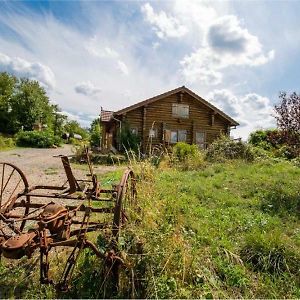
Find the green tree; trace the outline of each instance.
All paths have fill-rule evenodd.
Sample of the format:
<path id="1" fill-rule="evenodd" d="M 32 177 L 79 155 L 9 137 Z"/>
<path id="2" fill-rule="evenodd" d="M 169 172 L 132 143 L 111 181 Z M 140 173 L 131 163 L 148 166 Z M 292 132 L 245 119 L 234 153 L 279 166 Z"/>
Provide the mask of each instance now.
<path id="1" fill-rule="evenodd" d="M 56 105 L 52 105 L 52 106 L 54 117 L 53 125 L 51 129 L 53 130 L 54 134 L 60 137 L 61 137 L 65 130 L 64 127 L 67 122 L 67 116 L 61 113 L 61 111 L 58 105 L 54 104 Z"/>
<path id="2" fill-rule="evenodd" d="M 23 127 L 24 130 L 32 130 L 34 124 L 38 122 L 45 124 L 50 128 L 53 128 L 54 118 L 55 118 L 53 105 L 50 104 L 49 99 L 44 88 L 36 81 L 24 78 L 19 79 L 14 76 L 7 73 L 0 73 L 0 126 L 1 124 L 0 130 L 5 133 L 9 133 L 13 134 L 19 131 Z"/>
<path id="3" fill-rule="evenodd" d="M 88 134 L 87 130 L 86 130 L 80 126 L 80 125 L 77 121 L 73 120 L 71 120 L 66 123 L 64 127 L 65 131 L 69 133 L 71 138 L 72 136 L 73 138 L 74 134 L 78 134 L 82 136 L 83 140 L 84 139 L 88 138 Z"/>
<path id="4" fill-rule="evenodd" d="M 14 94 L 15 86 L 17 82 L 17 78 L 5 72 L 1 72 L 3 73 L 0 73 L 0 131 L 6 132 L 7 130 L 11 112 L 11 109 L 10 102 Z"/>
<path id="5" fill-rule="evenodd" d="M 50 128 L 53 123 L 54 119 L 53 108 L 49 103 L 49 99 L 44 88 L 41 87 L 38 82 L 27 79 L 22 78 L 17 85 L 17 92 L 14 97 L 12 97 L 10 104 L 12 109 L 11 113 L 12 115 L 10 119 L 11 123 L 11 128 L 16 132 L 20 130 L 23 125 L 24 130 L 32 130 L 34 123 L 39 122 L 45 124 Z"/>
<path id="6" fill-rule="evenodd" d="M 90 145 L 93 147 L 99 147 L 100 145 L 101 130 L 100 127 L 99 119 L 98 118 L 94 120 L 93 120 L 90 127 Z"/>

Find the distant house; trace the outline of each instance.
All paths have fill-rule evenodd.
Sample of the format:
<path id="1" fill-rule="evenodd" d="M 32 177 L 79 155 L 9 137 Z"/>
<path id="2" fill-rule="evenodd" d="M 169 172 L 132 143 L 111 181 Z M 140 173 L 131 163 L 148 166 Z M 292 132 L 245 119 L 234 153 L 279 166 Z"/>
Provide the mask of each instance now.
<path id="1" fill-rule="evenodd" d="M 102 128 L 102 149 L 119 148 L 118 133 L 123 126 L 129 126 L 131 132 L 139 136 L 141 141 L 141 148 L 145 153 L 150 144 L 155 145 L 159 144 L 170 145 L 180 142 L 185 142 L 191 144 L 196 144 L 201 148 L 205 148 L 222 134 L 229 135 L 231 128 L 240 124 L 220 110 L 184 86 L 178 88 L 140 102 L 115 112 L 102 110 L 100 117 Z"/>

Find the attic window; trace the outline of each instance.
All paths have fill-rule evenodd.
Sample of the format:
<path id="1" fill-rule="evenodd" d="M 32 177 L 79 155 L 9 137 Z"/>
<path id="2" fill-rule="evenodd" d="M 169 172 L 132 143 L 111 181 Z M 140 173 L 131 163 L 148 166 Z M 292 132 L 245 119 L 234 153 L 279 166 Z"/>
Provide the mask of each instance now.
<path id="1" fill-rule="evenodd" d="M 182 118 L 188 118 L 189 116 L 189 105 L 181 104 L 172 104 L 172 115 L 173 117 Z"/>

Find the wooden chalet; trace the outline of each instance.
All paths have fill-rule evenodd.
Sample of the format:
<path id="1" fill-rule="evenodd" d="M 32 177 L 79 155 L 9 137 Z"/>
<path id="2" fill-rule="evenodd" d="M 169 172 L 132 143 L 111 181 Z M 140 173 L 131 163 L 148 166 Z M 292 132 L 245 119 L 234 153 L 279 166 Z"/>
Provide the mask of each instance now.
<path id="1" fill-rule="evenodd" d="M 196 144 L 201 148 L 205 148 L 222 134 L 229 135 L 231 128 L 240 124 L 210 103 L 199 96 L 184 86 L 178 88 L 140 102 L 115 112 L 101 110 L 100 120 L 102 128 L 102 140 L 101 145 L 103 150 L 119 149 L 118 132 L 122 130 L 122 126 L 129 126 L 132 133 L 140 137 L 142 151 L 146 152 L 150 144 L 155 145 L 161 144 L 168 145 L 176 144 L 178 142 L 185 142 L 191 144 Z"/>

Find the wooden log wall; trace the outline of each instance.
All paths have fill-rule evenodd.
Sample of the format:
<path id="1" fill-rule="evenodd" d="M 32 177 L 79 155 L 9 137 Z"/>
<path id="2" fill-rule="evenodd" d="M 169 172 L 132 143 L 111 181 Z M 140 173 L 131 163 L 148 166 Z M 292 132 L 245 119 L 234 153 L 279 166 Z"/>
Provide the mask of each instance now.
<path id="1" fill-rule="evenodd" d="M 196 142 L 196 132 L 205 132 L 206 142 L 208 145 L 222 133 L 227 135 L 229 122 L 223 117 L 188 94 L 186 93 L 178 93 L 154 102 L 126 113 L 125 119 L 131 128 L 135 128 L 138 130 L 138 134 L 141 138 L 144 151 L 149 141 L 149 132 L 152 127 L 157 132 L 157 136 L 152 139 L 152 145 L 163 143 L 163 129 L 176 130 L 187 130 L 187 140 L 186 142 L 191 144 Z M 177 118 L 172 115 L 172 104 L 177 103 L 189 105 L 189 118 Z"/>

